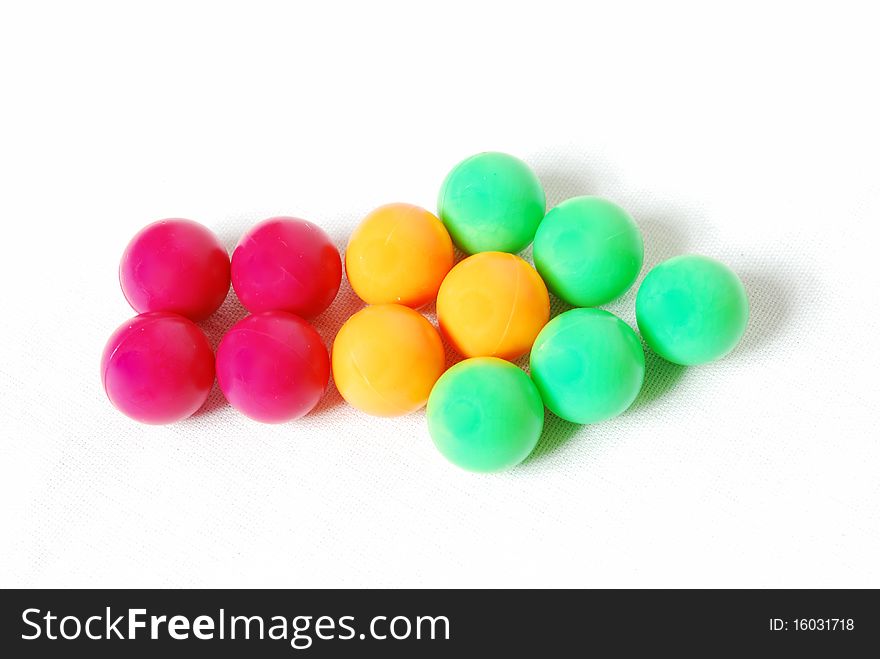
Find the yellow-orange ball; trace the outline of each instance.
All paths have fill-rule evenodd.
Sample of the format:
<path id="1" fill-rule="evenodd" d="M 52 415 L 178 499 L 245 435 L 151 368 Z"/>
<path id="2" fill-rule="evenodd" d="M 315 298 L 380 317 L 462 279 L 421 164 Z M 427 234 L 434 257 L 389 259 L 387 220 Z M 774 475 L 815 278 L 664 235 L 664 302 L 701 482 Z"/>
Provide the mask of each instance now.
<path id="1" fill-rule="evenodd" d="M 394 304 L 386 304 L 367 307 L 349 318 L 338 332 L 332 348 L 332 369 L 336 386 L 343 398 L 355 408 L 375 416 L 400 416 L 424 407 L 432 388 L 445 369 L 445 352 L 438 332 L 425 317 L 410 308 Z"/>
<path id="2" fill-rule="evenodd" d="M 413 308 L 419 307 L 435 299 L 441 283 L 453 264 L 454 256 L 452 242 L 442 222 L 427 210 L 410 204 L 392 203 L 374 210 L 361 222 L 350 238 L 345 258 L 347 276 L 355 293 L 368 304 L 398 303 Z"/>
<path id="3" fill-rule="evenodd" d="M 549 296 L 545 284 L 535 269 L 522 259 L 512 254 L 497 252 L 485 252 L 468 257 L 452 269 L 441 286 L 437 301 L 437 312 L 441 330 L 447 339 L 459 353 L 466 357 L 492 356 L 513 360 L 529 351 L 538 333 L 549 320 Z"/>

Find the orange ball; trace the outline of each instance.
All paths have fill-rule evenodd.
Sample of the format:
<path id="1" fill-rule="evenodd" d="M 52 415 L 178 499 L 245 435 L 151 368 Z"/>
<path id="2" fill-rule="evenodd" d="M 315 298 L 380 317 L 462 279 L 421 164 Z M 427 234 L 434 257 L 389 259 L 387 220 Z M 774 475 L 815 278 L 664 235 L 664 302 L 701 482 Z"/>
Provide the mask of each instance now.
<path id="1" fill-rule="evenodd" d="M 528 352 L 539 332 L 549 320 L 549 296 L 545 284 L 535 269 L 522 259 L 512 254 L 497 252 L 485 252 L 468 257 L 452 269 L 441 286 L 437 301 L 437 314 L 441 330 L 447 339 L 459 353 L 466 357 L 492 356 L 513 360 Z"/>
<path id="2" fill-rule="evenodd" d="M 345 255 L 346 272 L 354 292 L 368 304 L 396 303 L 417 308 L 435 299 L 441 283 L 454 263 L 453 245 L 445 227 L 439 219 L 427 210 L 410 204 L 392 203 L 374 210 L 362 221 L 351 236 Z"/>
<path id="3" fill-rule="evenodd" d="M 386 304 L 367 307 L 349 318 L 337 333 L 332 350 L 332 369 L 336 386 L 343 398 L 355 408 L 375 416 L 400 416 L 416 410 L 424 406 L 435 383 L 445 370 L 445 352 L 438 332 L 425 317 L 410 308 L 394 304 Z"/>

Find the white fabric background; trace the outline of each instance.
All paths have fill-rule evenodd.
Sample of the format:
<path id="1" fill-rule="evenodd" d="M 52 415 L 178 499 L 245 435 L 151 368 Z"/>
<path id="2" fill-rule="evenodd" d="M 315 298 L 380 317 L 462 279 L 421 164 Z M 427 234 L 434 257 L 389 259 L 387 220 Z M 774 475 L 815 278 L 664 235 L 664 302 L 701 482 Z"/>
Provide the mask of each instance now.
<path id="1" fill-rule="evenodd" d="M 0 358 L 0 586 L 880 586 L 880 446 L 878 392 L 877 228 L 880 217 L 880 143 L 875 3 L 660 3 L 356 3 L 31 2 L 0 8 L 0 220 L 4 229 Z M 131 235 L 148 221 L 172 215 L 193 218 L 214 229 L 230 247 L 253 222 L 282 213 L 322 224 L 341 248 L 358 220 L 382 202 L 407 201 L 435 210 L 435 195 L 448 168 L 471 153 L 490 149 L 512 152 L 531 164 L 544 182 L 550 205 L 577 194 L 602 194 L 629 209 L 645 233 L 647 267 L 678 253 L 698 252 L 722 259 L 740 273 L 749 291 L 753 318 L 743 342 L 726 360 L 686 370 L 650 358 L 645 390 L 631 410 L 611 422 L 580 428 L 551 417 L 536 453 L 517 469 L 498 475 L 472 475 L 448 465 L 432 447 L 422 412 L 398 419 L 372 419 L 345 406 L 333 388 L 315 413 L 298 422 L 272 427 L 250 421 L 227 406 L 216 389 L 203 413 L 167 428 L 140 426 L 113 410 L 102 392 L 97 365 L 106 337 L 131 314 L 115 280 L 118 258 Z M 345 286 L 332 308 L 316 321 L 326 340 L 359 305 Z M 233 297 L 205 326 L 214 343 L 242 311 Z M 608 308 L 633 323 L 634 290 Z"/>

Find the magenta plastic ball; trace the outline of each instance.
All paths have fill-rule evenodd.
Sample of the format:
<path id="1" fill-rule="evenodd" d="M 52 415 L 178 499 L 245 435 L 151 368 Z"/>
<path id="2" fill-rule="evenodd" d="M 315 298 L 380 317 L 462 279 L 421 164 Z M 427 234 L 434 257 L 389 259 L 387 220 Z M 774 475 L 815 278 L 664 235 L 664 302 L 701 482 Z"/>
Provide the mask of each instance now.
<path id="1" fill-rule="evenodd" d="M 249 316 L 235 324 L 222 339 L 217 352 L 217 374 L 220 387 L 230 404 L 252 419 L 267 423 L 278 423 L 302 417 L 315 407 L 326 390 L 330 372 L 330 364 L 328 352 L 316 330 L 306 321 L 290 312 L 270 311 Z"/>
<path id="2" fill-rule="evenodd" d="M 140 231 L 126 247 L 120 263 L 119 278 L 123 293 L 133 309 L 139 313 L 162 311 L 174 312 L 196 321 L 205 319 L 220 307 L 227 295 L 230 283 L 230 261 L 228 253 L 213 233 L 201 224 L 185 219 L 166 219 L 152 223 Z"/>
<path id="3" fill-rule="evenodd" d="M 214 379 L 214 355 L 207 337 L 193 322 L 182 316 L 168 312 L 151 312 L 134 317 L 119 327 L 108 340 L 102 356 L 101 367 L 103 385 L 108 397 L 115 407 L 132 419 L 149 424 L 166 424 L 188 418 L 203 405 L 209 395 Z"/>
<path id="4" fill-rule="evenodd" d="M 306 318 L 317 316 L 331 304 L 339 289 L 342 271 L 340 254 L 325 232 L 313 223 L 290 217 L 277 217 L 262 221 L 242 236 L 232 255 L 232 281 L 234 289 L 243 305 L 252 313 L 274 310 L 287 311 Z"/>

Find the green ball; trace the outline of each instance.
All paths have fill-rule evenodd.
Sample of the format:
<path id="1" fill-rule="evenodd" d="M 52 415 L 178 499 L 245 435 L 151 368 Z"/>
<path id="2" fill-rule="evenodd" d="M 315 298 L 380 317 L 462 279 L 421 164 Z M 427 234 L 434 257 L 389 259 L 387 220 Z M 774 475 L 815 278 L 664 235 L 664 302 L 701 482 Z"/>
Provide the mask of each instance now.
<path id="1" fill-rule="evenodd" d="M 579 424 L 594 423 L 609 419 L 625 411 L 634 401 L 642 386 L 645 370 L 645 358 L 641 343 L 634 331 L 618 317 L 604 310 L 580 308 L 568 311 L 551 320 L 540 332 L 533 346 L 530 357 L 531 374 L 547 408 L 561 418 Z"/>
<path id="2" fill-rule="evenodd" d="M 667 361 L 683 365 L 698 365 L 722 358 L 739 343 L 747 325 L 749 314 L 748 298 L 743 284 L 734 272 L 724 264 L 708 257 L 696 255 L 674 257 L 658 265 L 649 272 L 641 284 L 636 299 L 636 314 L 638 326 L 648 346 Z"/>
<path id="3" fill-rule="evenodd" d="M 496 152 L 485 152 L 473 156 L 459 163 L 447 176 L 442 185 L 438 202 L 438 214 L 457 246 L 469 254 L 491 251 L 515 253 L 525 248 L 533 239 L 537 228 L 544 216 L 546 205 L 545 195 L 539 179 L 524 162 L 510 155 Z"/>
<path id="4" fill-rule="evenodd" d="M 452 367 L 438 380 L 431 393 L 427 405 L 427 418 L 429 431 L 438 450 L 450 461 L 458 466 L 471 471 L 488 472 L 506 469 L 516 465 L 526 458 L 536 446 L 543 428 L 544 410 L 540 395 L 528 375 L 510 362 L 495 357 L 478 357 L 463 361 Z"/>
<path id="5" fill-rule="evenodd" d="M 625 293 L 635 281 L 642 267 L 644 250 L 642 237 L 637 225 L 624 210 L 611 202 L 597 197 L 583 196 L 567 200 L 550 210 L 539 227 L 534 240 L 533 255 L 536 268 L 554 294 L 572 306 L 589 307 L 605 304 Z"/>

